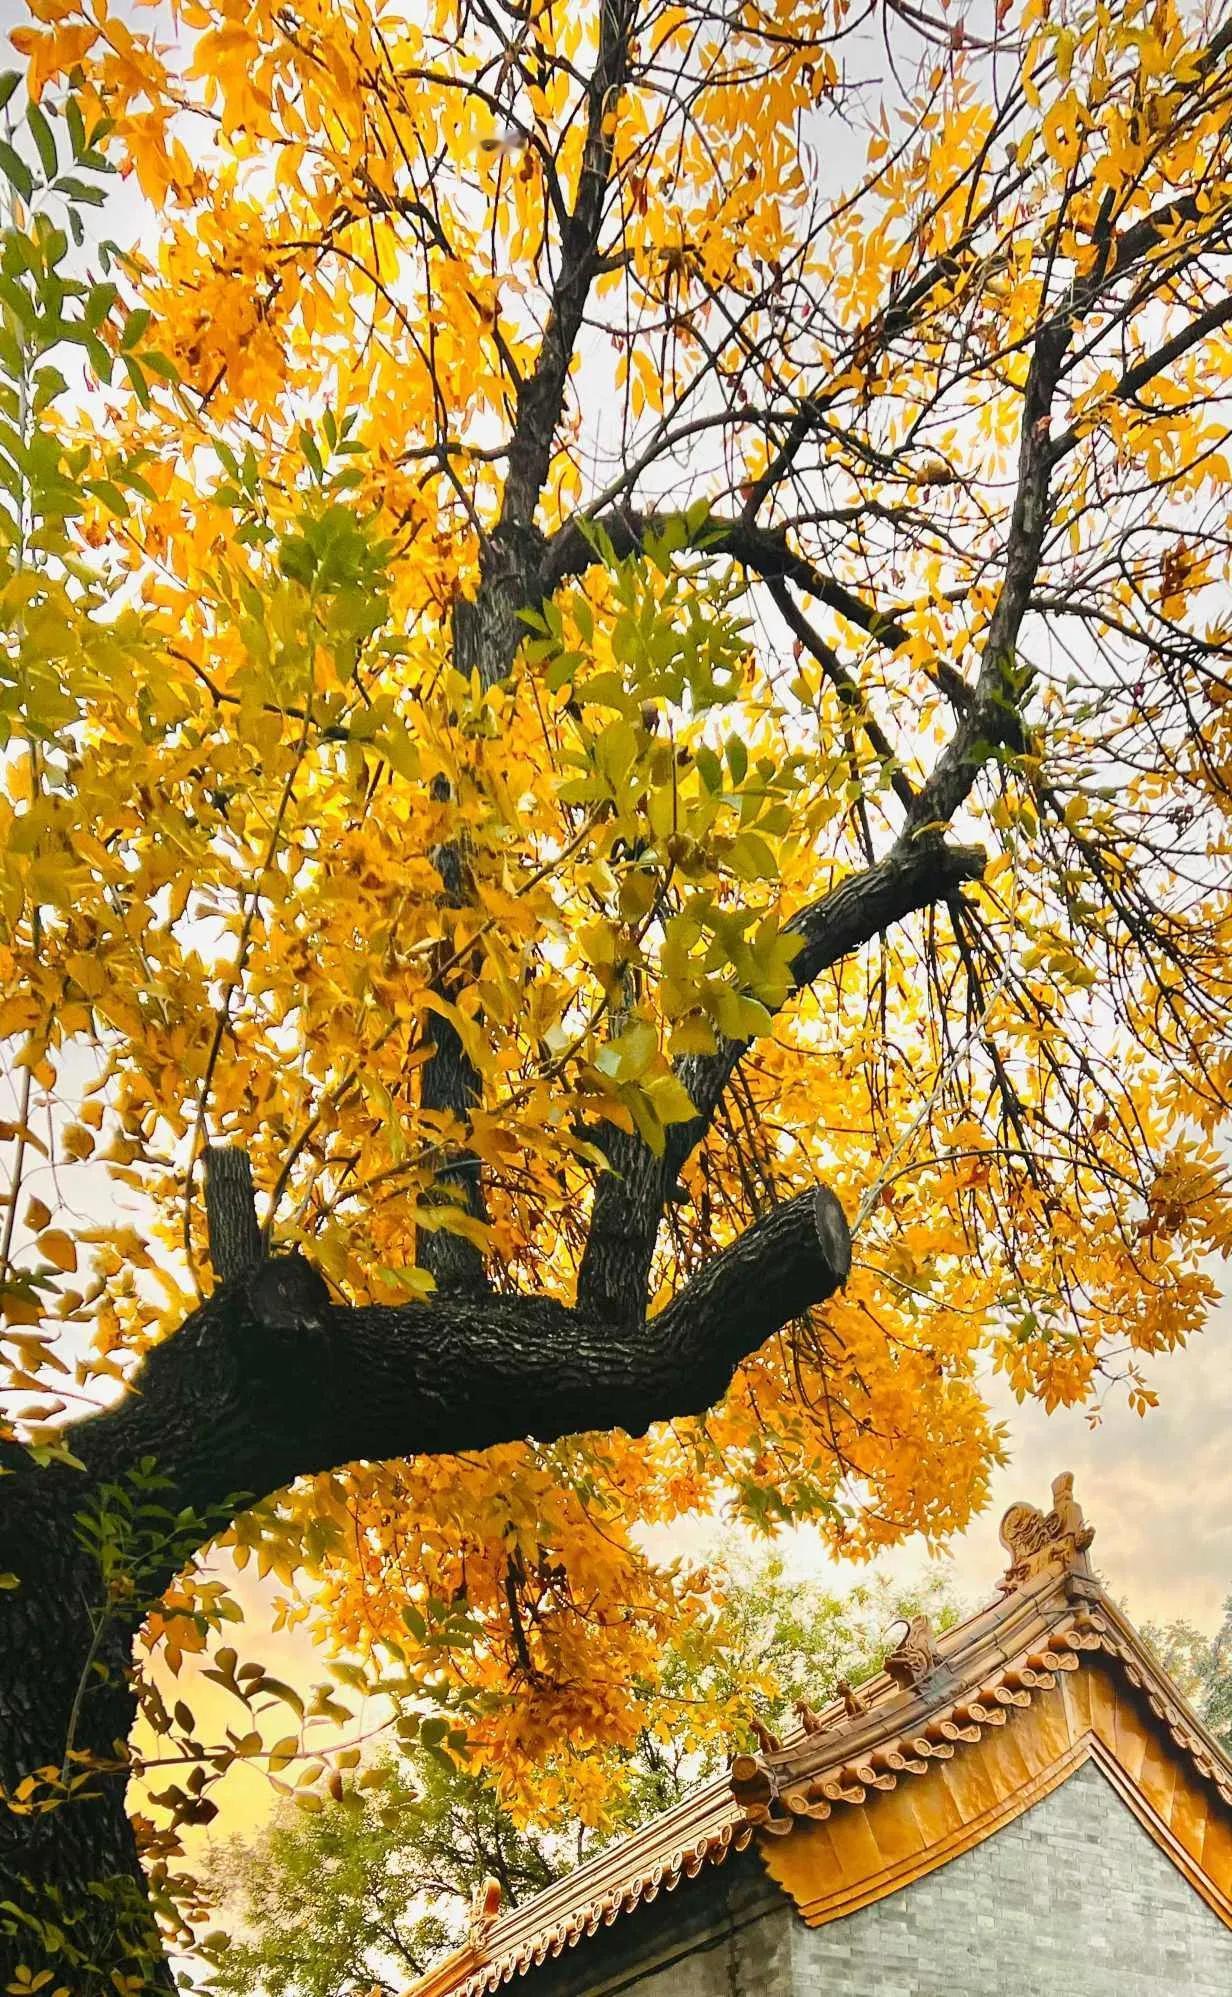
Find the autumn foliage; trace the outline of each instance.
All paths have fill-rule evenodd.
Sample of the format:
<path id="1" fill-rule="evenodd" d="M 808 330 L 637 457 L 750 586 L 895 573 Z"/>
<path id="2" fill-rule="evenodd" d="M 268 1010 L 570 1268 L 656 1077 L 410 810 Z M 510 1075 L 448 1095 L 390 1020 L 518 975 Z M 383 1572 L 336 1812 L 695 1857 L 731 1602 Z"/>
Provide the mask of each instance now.
<path id="1" fill-rule="evenodd" d="M 666 1568 L 642 1530 L 723 1505 L 758 1527 L 806 1519 L 843 1554 L 952 1532 L 979 1506 L 1003 1443 L 982 1398 L 989 1365 L 1052 1408 L 1119 1388 L 1149 1406 L 1148 1360 L 1201 1330 L 1230 1223 L 1217 1131 L 1229 1096 L 1229 256 L 1232 251 L 1232 32 L 1168 1 L 944 12 L 785 0 L 732 4 L 198 0 L 133 16 L 97 0 L 31 0 L 14 36 L 35 108 L 0 157 L 13 197 L 0 286 L 0 688 L 5 1190 L 2 1311 L 16 1435 L 48 1445 L 175 1335 L 210 1284 L 200 1181 L 209 1142 L 248 1150 L 269 1244 L 298 1248 L 350 1304 L 550 1295 L 623 1325 L 663 1305 L 764 1214 L 820 1180 L 837 1192 L 856 1233 L 846 1289 L 751 1352 L 720 1406 L 628 1436 L 595 1398 L 592 1435 L 327 1468 L 215 1524 L 237 1563 L 275 1574 L 351 1674 L 494 1769 L 512 1800 L 602 1815 L 601 1765 L 562 1745 L 630 1740 L 649 1723 L 663 1638 L 708 1603 L 708 1576 Z M 169 1707 L 166 1667 L 228 1639 L 224 1556 L 147 1623 L 147 1720 L 192 1763 L 193 1712 Z M 290 1781 L 312 1738 L 231 1648 L 217 1670 L 249 1708 L 207 1779 L 240 1752 Z M 143 1835 L 165 1859 L 167 1822 L 204 1817 L 206 1777 L 163 1787 Z"/>

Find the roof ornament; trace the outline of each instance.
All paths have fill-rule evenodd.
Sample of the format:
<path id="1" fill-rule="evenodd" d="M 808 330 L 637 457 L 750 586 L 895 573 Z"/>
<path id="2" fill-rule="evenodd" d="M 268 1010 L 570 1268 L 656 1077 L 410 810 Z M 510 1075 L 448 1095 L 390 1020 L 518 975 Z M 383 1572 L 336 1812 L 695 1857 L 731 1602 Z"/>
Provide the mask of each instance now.
<path id="1" fill-rule="evenodd" d="M 869 1711 L 869 1702 L 867 1694 L 852 1685 L 848 1679 L 844 1678 L 838 1681 L 836 1688 L 837 1695 L 842 1699 L 845 1713 L 848 1718 L 855 1718 Z"/>
<path id="2" fill-rule="evenodd" d="M 869 1711 L 869 1702 L 866 1693 L 853 1687 L 847 1678 L 836 1681 L 835 1699 L 841 1702 L 842 1710 L 838 1712 L 828 1711 L 823 1715 L 819 1713 L 804 1699 L 797 1700 L 793 1708 L 805 1736 L 812 1736 L 842 1725 L 846 1721 L 860 1717 Z"/>
<path id="3" fill-rule="evenodd" d="M 1073 1473 L 1059 1474 L 1052 1483 L 1052 1508 L 1047 1514 L 1027 1503 L 1012 1504 L 1001 1519 L 1000 1540 L 1010 1556 L 1010 1565 L 998 1586 L 1003 1594 L 1028 1586 L 1043 1574 L 1075 1573 L 1091 1579 L 1093 1570 L 1086 1553 L 1094 1537 L 1094 1529 L 1086 1523 L 1082 1509 L 1073 1492 Z"/>
<path id="4" fill-rule="evenodd" d="M 472 1900 L 468 1922 L 468 1932 L 471 1943 L 481 1943 L 499 1916 L 502 1902 L 502 1886 L 497 1878 L 489 1876 L 477 1889 Z"/>
<path id="5" fill-rule="evenodd" d="M 748 1716 L 748 1725 L 756 1740 L 759 1748 L 764 1753 L 781 1753 L 782 1742 L 757 1715 L 753 1714 Z"/>
<path id="6" fill-rule="evenodd" d="M 909 1692 L 922 1688 L 941 1664 L 930 1617 L 920 1614 L 909 1619 L 901 1618 L 906 1627 L 906 1634 L 885 1660 L 884 1669 L 895 1682 Z"/>

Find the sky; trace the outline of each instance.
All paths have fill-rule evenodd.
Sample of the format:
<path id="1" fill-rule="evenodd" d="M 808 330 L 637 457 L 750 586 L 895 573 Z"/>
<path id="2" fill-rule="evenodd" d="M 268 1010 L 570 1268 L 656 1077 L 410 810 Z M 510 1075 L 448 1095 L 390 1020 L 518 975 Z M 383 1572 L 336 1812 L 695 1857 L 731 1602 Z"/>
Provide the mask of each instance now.
<path id="1" fill-rule="evenodd" d="M 998 1540 L 998 1524 L 1008 1505 L 1021 1499 L 1047 1509 L 1053 1480 L 1063 1469 L 1075 1473 L 1075 1492 L 1096 1535 L 1090 1554 L 1102 1582 L 1138 1626 L 1185 1620 L 1213 1633 L 1232 1585 L 1232 1305 L 1230 1294 L 1212 1316 L 1207 1331 L 1186 1350 L 1155 1364 L 1149 1377 L 1161 1404 L 1140 1418 L 1113 1391 L 1096 1427 L 1083 1409 L 1047 1415 L 1036 1402 L 1018 1405 L 1002 1384 L 988 1383 L 994 1410 L 1008 1425 L 1011 1462 L 995 1476 L 989 1505 L 943 1556 L 932 1560 L 916 1541 L 866 1567 L 834 1562 L 821 1552 L 817 1535 L 804 1527 L 779 1535 L 788 1573 L 821 1581 L 838 1594 L 881 1576 L 899 1586 L 938 1572 L 963 1610 L 974 1610 L 993 1600 L 1007 1557 Z M 303 1687 L 327 1677 L 326 1659 L 301 1629 L 275 1634 L 268 1626 L 276 1584 L 259 1585 L 246 1575 L 236 1590 L 246 1609 L 244 1654 Z M 216 1797 L 223 1812 L 209 1833 L 189 1841 L 199 1857 L 220 1841 L 254 1833 L 278 1802 L 258 1766 L 234 1769 Z M 652 1552 L 663 1559 L 677 1552 L 700 1560 L 719 1544 L 730 1548 L 733 1533 L 726 1522 L 707 1515 L 652 1534 Z M 223 1694 L 202 1681 L 190 1662 L 184 1688 L 208 1736 L 236 1723 L 238 1708 Z M 360 1712 L 358 1732 L 382 1725 L 382 1702 L 372 1701 Z"/>
<path id="2" fill-rule="evenodd" d="M 1006 1560 L 997 1538 L 999 1520 L 1010 1503 L 1023 1500 L 1048 1508 L 1053 1477 L 1065 1469 L 1075 1473 L 1075 1491 L 1097 1535 L 1090 1555 L 1104 1583 L 1137 1623 L 1187 1620 L 1213 1631 L 1232 1581 L 1232 1300 L 1224 1299 L 1205 1332 L 1188 1350 L 1156 1363 L 1150 1375 L 1161 1405 L 1139 1418 L 1112 1392 L 1096 1427 L 1083 1409 L 1048 1414 L 1036 1402 L 1018 1405 L 1000 1381 L 989 1382 L 990 1403 L 1009 1426 L 1010 1464 L 995 1475 L 989 1507 L 954 1544 L 949 1563 L 956 1591 L 973 1604 L 990 1597 Z M 879 1561 L 877 1570 L 898 1576 L 919 1573 L 926 1563 L 917 1548 L 909 1548 Z"/>
<path id="3" fill-rule="evenodd" d="M 1021 1500 L 1048 1509 L 1053 1479 L 1063 1470 L 1075 1473 L 1075 1492 L 1096 1535 L 1090 1556 L 1103 1583 L 1137 1624 L 1184 1620 L 1213 1633 L 1232 1588 L 1232 1284 L 1225 1283 L 1226 1294 L 1202 1335 L 1184 1350 L 1151 1363 L 1147 1381 L 1159 1393 L 1160 1405 L 1142 1417 L 1131 1412 L 1115 1386 L 1093 1422 L 1091 1409 L 1061 1410 L 1050 1415 L 1034 1400 L 1020 1405 L 996 1376 L 984 1383 L 994 1414 L 1007 1425 L 1009 1463 L 994 1475 L 988 1506 L 941 1556 L 930 1557 L 917 1540 L 881 1557 L 869 1567 L 834 1562 L 820 1551 L 816 1535 L 803 1527 L 781 1535 L 780 1546 L 792 1572 L 821 1578 L 838 1592 L 881 1574 L 900 1584 L 941 1568 L 962 1605 L 973 1609 L 992 1599 L 1007 1558 L 998 1541 L 999 1521 L 1010 1504 Z M 710 1519 L 674 1528 L 681 1550 L 700 1553 L 728 1530 Z M 669 1551 L 667 1531 L 655 1541 L 656 1553 Z"/>
<path id="4" fill-rule="evenodd" d="M 1113 1391 L 1099 1427 L 1090 1427 L 1085 1411 L 1047 1416 L 1035 1405 L 1018 1406 L 999 1381 L 990 1382 L 990 1398 L 1010 1428 L 1011 1465 L 996 1477 L 989 1510 L 957 1544 L 953 1558 L 957 1584 L 978 1596 L 999 1566 L 995 1521 L 1012 1498 L 1046 1502 L 1052 1477 L 1061 1469 L 1073 1469 L 1089 1516 L 1098 1527 L 1097 1549 L 1110 1584 L 1147 1618 L 1184 1617 L 1211 1626 L 1232 1583 L 1232 1456 L 1223 1438 L 1232 1433 L 1232 1289 L 1203 1338 L 1168 1362 L 1158 1362 L 1151 1380 L 1161 1394 L 1161 1406 L 1142 1420 L 1130 1413 Z M 134 187 L 117 185 L 107 211 L 107 231 L 123 238 L 141 230 L 141 204 Z M 827 172 L 842 174 L 853 138 L 841 128 L 831 134 Z M 31 19 L 27 0 L 0 0 L 0 34 Z M 115 0 L 114 11 L 146 25 L 154 16 L 134 0 Z M 921 1556 L 906 1550 L 885 1563 L 896 1572 L 914 1571 Z M 812 1565 L 806 1541 L 797 1550 Z"/>
<path id="5" fill-rule="evenodd" d="M 954 1547 L 953 1574 L 960 1591 L 979 1599 L 1000 1569 L 997 1521 L 1008 1502 L 1023 1498 L 1045 1505 L 1053 1476 L 1063 1468 L 1076 1472 L 1077 1488 L 1097 1532 L 1096 1557 L 1110 1585 L 1139 1617 L 1154 1620 L 1184 1617 L 1211 1628 L 1232 1583 L 1232 1453 L 1223 1440 L 1232 1432 L 1232 1291 L 1201 1339 L 1168 1361 L 1156 1362 L 1151 1378 L 1162 1404 L 1143 1419 L 1131 1414 L 1113 1389 L 1099 1425 L 1092 1428 L 1084 1411 L 1046 1415 L 1034 1404 L 1019 1406 L 996 1379 L 988 1384 L 995 1410 L 1009 1425 L 1011 1464 L 996 1477 L 989 1509 Z M 106 217 L 109 233 L 134 234 L 142 220 L 135 188 L 117 185 Z M 841 176 L 853 138 L 840 129 L 832 135 L 826 171 Z M 26 0 L 0 0 L 0 33 L 31 19 Z M 922 1555 L 907 1548 L 883 1562 L 896 1575 L 918 1571 Z M 820 1565 L 814 1544 L 802 1533 L 792 1555 L 811 1569 Z M 133 15 L 143 27 L 154 16 L 131 0 L 116 0 L 115 12 Z M 840 1586 L 845 1570 L 833 1570 Z"/>

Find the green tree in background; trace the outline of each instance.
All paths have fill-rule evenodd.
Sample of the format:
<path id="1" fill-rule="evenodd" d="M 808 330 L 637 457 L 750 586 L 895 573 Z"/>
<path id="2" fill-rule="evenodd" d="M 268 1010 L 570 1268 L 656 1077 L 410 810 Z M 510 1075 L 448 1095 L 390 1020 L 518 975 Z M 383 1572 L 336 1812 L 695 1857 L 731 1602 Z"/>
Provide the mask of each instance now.
<path id="1" fill-rule="evenodd" d="M 1232 1593 L 1225 1599 L 1222 1622 L 1213 1636 L 1208 1636 L 1188 1622 L 1179 1621 L 1162 1628 L 1149 1627 L 1145 1633 L 1177 1685 L 1192 1704 L 1218 1741 L 1232 1751 Z"/>
<path id="2" fill-rule="evenodd" d="M 518 1824 L 499 1804 L 488 1780 L 442 1754 L 383 1755 L 345 1798 L 305 1812 L 289 1801 L 256 1841 L 229 1843 L 215 1859 L 211 1880 L 231 1938 L 206 1950 L 217 1959 L 211 1987 L 230 1997 L 341 1997 L 375 1988 L 394 1992 L 461 1936 L 470 1900 L 486 1878 L 499 1879 L 504 1906 L 520 1904 L 598 1848 L 669 1807 L 695 1782 L 719 1771 L 723 1753 L 689 1754 L 678 1746 L 672 1716 L 701 1701 L 732 1713 L 734 1746 L 755 1719 L 774 1730 L 793 1723 L 795 1702 L 824 1703 L 842 1676 L 856 1683 L 878 1669 L 894 1621 L 927 1610 L 938 1627 L 947 1627 L 960 1613 L 942 1582 L 896 1593 L 884 1581 L 840 1596 L 788 1576 L 778 1555 L 735 1568 L 722 1615 L 706 1626 L 688 1626 L 665 1660 L 661 1682 L 661 1717 L 631 1755 L 612 1755 L 609 1810 L 600 1824 Z"/>
<path id="3" fill-rule="evenodd" d="M 223 1851 L 211 1879 L 230 1925 L 237 1915 L 247 1938 L 232 1940 L 221 1952 L 213 1986 L 225 1993 L 263 1992 L 275 1997 L 341 1997 L 352 1990 L 398 1989 L 449 1944 L 460 1929 L 474 1884 L 488 1876 L 500 1878 L 506 1902 L 515 1904 L 549 1883 L 566 1862 L 550 1853 L 547 1841 L 517 1828 L 483 1778 L 424 1753 L 406 1759 L 386 1754 L 372 1767 L 381 1783 L 308 1814 L 290 1803 L 252 1845 L 235 1841 Z"/>

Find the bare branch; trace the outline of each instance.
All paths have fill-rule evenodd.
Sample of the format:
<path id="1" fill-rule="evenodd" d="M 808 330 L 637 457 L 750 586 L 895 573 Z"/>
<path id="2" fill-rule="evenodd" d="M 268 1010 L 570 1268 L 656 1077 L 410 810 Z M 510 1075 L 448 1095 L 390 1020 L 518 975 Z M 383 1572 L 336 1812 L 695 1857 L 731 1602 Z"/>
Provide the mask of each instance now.
<path id="1" fill-rule="evenodd" d="M 912 634 L 902 619 L 906 612 L 879 610 L 791 547 L 785 530 L 760 527 L 743 519 L 730 519 L 710 514 L 692 539 L 712 556 L 728 556 L 762 579 L 788 581 L 891 651 L 910 644 Z M 578 523 L 561 529 L 547 544 L 535 597 L 540 602 L 569 578 L 584 573 L 597 559 L 595 544 Z M 670 513 L 622 508 L 592 523 L 604 531 L 618 559 L 628 556 L 683 517 Z M 970 705 L 970 691 L 956 669 L 945 660 L 933 660 L 926 669 L 959 714 Z"/>
<path id="2" fill-rule="evenodd" d="M 863 729 L 883 768 L 888 771 L 892 789 L 906 809 L 911 810 L 915 800 L 915 792 L 902 770 L 896 752 L 876 720 L 868 713 L 864 697 L 857 683 L 832 648 L 823 640 L 799 610 L 783 582 L 773 581 L 768 584 L 769 594 L 788 627 L 821 667 L 837 694 L 844 708 Z"/>

